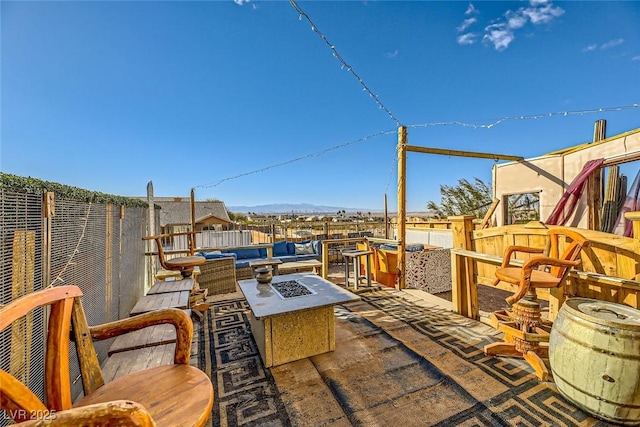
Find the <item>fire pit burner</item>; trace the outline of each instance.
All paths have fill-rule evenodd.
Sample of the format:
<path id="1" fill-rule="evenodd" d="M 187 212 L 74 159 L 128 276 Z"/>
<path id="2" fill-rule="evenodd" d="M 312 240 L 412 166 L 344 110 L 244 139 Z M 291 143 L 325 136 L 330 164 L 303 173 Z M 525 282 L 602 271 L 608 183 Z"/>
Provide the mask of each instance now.
<path id="1" fill-rule="evenodd" d="M 308 288 L 303 284 L 295 280 L 290 280 L 286 281 L 273 283 L 272 281 L 271 285 L 279 296 L 284 299 L 304 296 L 308 295 L 317 294 Z"/>

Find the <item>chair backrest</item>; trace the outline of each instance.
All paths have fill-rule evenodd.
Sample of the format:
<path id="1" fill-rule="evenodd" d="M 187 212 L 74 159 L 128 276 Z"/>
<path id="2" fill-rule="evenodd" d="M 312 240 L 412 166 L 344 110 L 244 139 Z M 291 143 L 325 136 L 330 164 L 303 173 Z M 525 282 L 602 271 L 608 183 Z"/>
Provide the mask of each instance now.
<path id="1" fill-rule="evenodd" d="M 170 237 L 185 235 L 189 236 L 188 241 L 189 255 L 192 256 L 195 254 L 195 243 L 194 239 L 196 234 L 201 233 L 200 231 L 190 231 L 188 232 L 170 233 L 151 236 L 146 236 L 141 239 L 146 240 L 154 240 L 156 244 L 159 262 L 162 268 L 166 270 L 179 270 L 181 267 L 173 267 L 166 264 L 165 252 L 162 243 L 162 239 Z"/>
<path id="2" fill-rule="evenodd" d="M 384 249 L 377 248 L 376 251 L 378 266 L 381 272 L 385 273 L 398 274 L 397 261 L 397 251 L 393 251 Z"/>
<path id="3" fill-rule="evenodd" d="M 71 408 L 72 404 L 69 361 L 70 333 L 73 318 L 73 324 L 78 354 L 86 357 L 79 358 L 89 374 L 97 386 L 104 384 L 98 359 L 88 332 L 88 327 L 80 301 L 83 292 L 76 286 L 62 286 L 44 289 L 21 297 L 0 308 L 0 330 L 22 328 L 21 319 L 30 316 L 33 311 L 40 307 L 50 306 L 48 326 L 46 337 L 45 370 L 45 389 L 46 405 L 25 385 L 11 373 L 0 369 L 0 404 L 2 409 L 16 417 L 16 421 L 24 421 L 29 418 L 21 419 L 20 413 L 27 417 L 34 411 L 52 410 L 59 411 Z M 13 345 L 23 345 L 24 340 L 21 336 Z"/>
<path id="4" fill-rule="evenodd" d="M 560 229 L 549 229 L 548 232 L 550 246 L 548 256 L 552 258 L 560 259 L 566 261 L 575 261 L 580 254 L 581 250 L 589 245 L 590 241 L 574 230 Z M 567 267 L 551 266 L 550 273 L 556 277 L 560 278 L 567 274 L 569 268 Z M 571 240 L 560 255 L 560 237 L 562 236 Z"/>

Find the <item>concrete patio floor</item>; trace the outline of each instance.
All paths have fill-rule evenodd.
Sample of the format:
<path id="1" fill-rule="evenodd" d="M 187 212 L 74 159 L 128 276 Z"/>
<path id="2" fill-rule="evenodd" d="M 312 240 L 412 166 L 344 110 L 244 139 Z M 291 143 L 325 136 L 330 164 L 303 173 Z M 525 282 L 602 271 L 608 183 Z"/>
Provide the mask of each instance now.
<path id="1" fill-rule="evenodd" d="M 548 419 L 545 414 L 546 402 L 539 407 L 532 394 L 551 394 L 555 405 L 568 405 L 559 399 L 553 383 L 539 383 L 526 363 L 517 359 L 501 359 L 482 356 L 482 345 L 488 340 L 500 339 L 501 334 L 487 324 L 455 315 L 458 330 L 464 329 L 464 337 L 450 335 L 457 345 L 468 346 L 460 352 L 430 338 L 408 322 L 377 309 L 362 300 L 336 307 L 336 351 L 269 368 L 292 426 L 317 426 L 386 425 L 399 422 L 402 426 L 448 425 L 459 416 L 461 424 L 478 425 L 510 425 L 495 414 L 521 411 L 525 415 L 516 415 L 512 425 L 605 425 L 579 411 L 575 420 L 576 409 L 570 406 L 560 411 L 551 408 Z M 436 313 L 435 331 L 439 323 L 446 329 L 452 306 L 451 302 L 416 289 L 397 290 L 376 284 L 371 287 L 361 286 L 354 292 L 383 300 L 394 300 L 400 313 L 403 305 L 418 317 L 422 309 Z M 342 265 L 330 268 L 329 280 L 342 286 L 345 282 Z M 210 297 L 207 301 L 222 301 L 243 298 L 239 290 L 234 293 Z M 522 416 L 532 418 L 523 424 L 518 421 Z M 465 352 L 473 354 L 473 358 L 466 358 Z M 510 405 L 521 406 L 514 410 Z M 528 396 L 521 399 L 519 393 Z M 479 357 L 484 361 L 476 363 Z"/>

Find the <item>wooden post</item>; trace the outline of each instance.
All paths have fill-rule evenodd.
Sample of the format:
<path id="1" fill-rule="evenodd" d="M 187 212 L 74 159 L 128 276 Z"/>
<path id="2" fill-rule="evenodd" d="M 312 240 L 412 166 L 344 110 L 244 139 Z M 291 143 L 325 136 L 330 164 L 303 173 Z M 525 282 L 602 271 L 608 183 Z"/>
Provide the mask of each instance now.
<path id="1" fill-rule="evenodd" d="M 384 197 L 384 237 L 385 239 L 389 239 L 389 222 L 388 220 L 387 195 L 385 192 Z"/>
<path id="2" fill-rule="evenodd" d="M 397 146 L 398 156 L 398 255 L 397 260 L 398 278 L 397 289 L 405 289 L 405 276 L 406 258 L 405 254 L 406 240 L 406 157 L 407 135 L 407 130 L 405 126 L 398 127 L 398 142 Z"/>
<path id="3" fill-rule="evenodd" d="M 453 305 L 457 312 L 467 317 L 475 319 L 479 319 L 479 310 L 477 292 L 477 286 L 475 282 L 475 261 L 466 257 L 459 257 L 452 253 L 452 299 Z M 447 217 L 451 222 L 453 237 L 453 247 L 457 249 L 474 250 L 472 238 L 472 232 L 474 228 L 473 220 L 476 218 L 472 215 Z"/>
<path id="4" fill-rule="evenodd" d="M 11 301 L 27 294 L 34 292 L 35 250 L 35 231 L 21 230 L 15 230 L 12 247 L 11 287 Z M 28 385 L 30 376 L 31 366 L 33 319 L 34 314 L 32 312 L 12 323 L 11 328 L 11 335 L 9 372 L 24 383 Z"/>
<path id="5" fill-rule="evenodd" d="M 192 187 L 190 194 L 190 199 L 191 219 L 190 224 L 191 222 L 191 230 L 189 231 L 196 232 L 195 225 L 195 191 Z M 196 239 L 195 234 L 189 234 L 189 243 L 190 251 L 189 255 L 193 255 L 195 251 L 196 245 L 195 243 Z"/>
<path id="6" fill-rule="evenodd" d="M 51 281 L 51 256 L 52 234 L 52 219 L 55 214 L 55 197 L 53 192 L 46 192 L 43 197 L 43 246 L 42 250 L 43 266 L 43 271 L 42 282 L 44 286 L 48 286 Z"/>
<path id="7" fill-rule="evenodd" d="M 153 185 L 152 181 L 149 181 L 147 187 L 148 218 L 149 223 L 148 236 L 156 235 L 155 213 L 154 194 Z M 148 289 L 153 284 L 156 271 L 156 262 L 154 262 L 154 257 L 150 256 L 145 258 L 145 260 L 147 275 L 145 282 L 145 289 Z M 153 240 L 148 240 L 146 243 L 146 252 L 153 252 L 152 246 L 155 244 Z"/>
<path id="8" fill-rule="evenodd" d="M 329 261 L 329 244 L 327 241 L 323 241 L 319 243 L 322 245 L 322 268 L 321 272 L 322 276 L 324 279 L 328 279 Z"/>
<path id="9" fill-rule="evenodd" d="M 601 231 L 601 225 L 602 193 L 603 170 L 602 167 L 598 170 L 593 172 L 589 177 L 587 181 L 587 194 L 588 216 L 588 228 L 591 230 Z M 594 129 L 593 142 L 597 142 L 606 139 L 606 120 L 599 120 L 595 122 Z"/>

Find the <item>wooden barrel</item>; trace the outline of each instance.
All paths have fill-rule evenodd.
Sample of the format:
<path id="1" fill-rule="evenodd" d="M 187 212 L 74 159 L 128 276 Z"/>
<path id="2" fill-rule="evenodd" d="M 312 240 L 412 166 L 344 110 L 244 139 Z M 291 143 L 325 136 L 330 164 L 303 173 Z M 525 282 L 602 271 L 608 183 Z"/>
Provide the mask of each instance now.
<path id="1" fill-rule="evenodd" d="M 614 303 L 582 298 L 569 298 L 561 308 L 551 330 L 549 344 L 549 361 L 554 380 L 558 389 L 565 398 L 592 415 L 606 421 L 623 425 L 640 425 L 640 310 Z"/>

